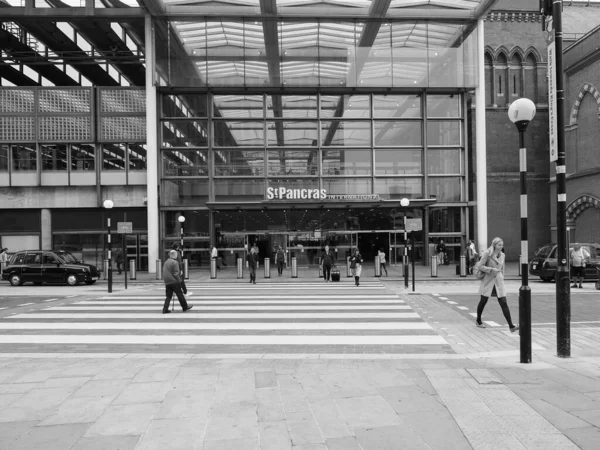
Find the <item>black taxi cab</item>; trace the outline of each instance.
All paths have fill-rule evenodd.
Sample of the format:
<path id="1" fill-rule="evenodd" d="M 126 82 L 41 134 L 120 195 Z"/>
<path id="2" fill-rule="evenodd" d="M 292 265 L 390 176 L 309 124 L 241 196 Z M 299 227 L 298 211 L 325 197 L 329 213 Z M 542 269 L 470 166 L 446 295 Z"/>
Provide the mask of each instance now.
<path id="1" fill-rule="evenodd" d="M 536 252 L 534 257 L 529 262 L 529 273 L 534 276 L 539 276 L 541 280 L 548 282 L 554 280 L 556 269 L 557 271 L 557 257 L 558 249 L 556 244 L 549 244 L 543 246 Z M 578 244 L 591 255 L 585 268 L 584 277 L 585 280 L 593 280 L 598 279 L 598 274 L 597 267 L 600 263 L 600 243 L 580 243 Z M 569 243 L 569 255 L 575 246 L 578 243 Z"/>
<path id="2" fill-rule="evenodd" d="M 61 250 L 52 251 L 32 250 L 27 250 L 14 253 L 2 272 L 2 279 L 8 281 L 14 286 L 19 286 L 28 282 L 38 285 L 44 283 L 57 283 L 73 286 L 83 283 L 90 285 L 95 283 L 99 278 L 99 271 L 97 267 L 77 260 L 71 253 Z"/>

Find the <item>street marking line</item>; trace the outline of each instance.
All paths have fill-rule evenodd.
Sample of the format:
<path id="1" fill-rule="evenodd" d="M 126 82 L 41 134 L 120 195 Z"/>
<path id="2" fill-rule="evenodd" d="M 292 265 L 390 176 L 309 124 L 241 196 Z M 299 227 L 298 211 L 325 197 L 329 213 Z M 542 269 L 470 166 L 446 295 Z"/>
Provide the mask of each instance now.
<path id="1" fill-rule="evenodd" d="M 596 323 L 600 324 L 600 321 L 579 321 L 577 322 L 570 322 L 570 324 L 596 324 Z M 556 325 L 555 321 L 551 323 L 532 323 L 532 327 L 534 325 Z"/>
<path id="2" fill-rule="evenodd" d="M 385 319 L 408 318 L 421 318 L 418 314 L 413 312 L 393 313 L 371 313 L 367 312 L 355 313 L 330 313 L 326 312 L 318 313 L 248 313 L 241 314 L 231 313 L 222 313 L 224 314 L 213 313 L 195 312 L 191 311 L 184 314 L 168 315 L 161 315 L 163 319 L 175 318 L 179 320 L 236 319 L 317 319 L 321 318 L 338 319 L 345 319 L 350 318 L 357 319 L 378 318 Z M 39 314 L 37 313 L 29 313 L 17 314 L 3 319 L 42 319 L 46 320 L 65 319 L 155 319 L 159 315 L 162 308 L 158 307 L 155 314 L 151 313 L 48 313 Z"/>
<path id="3" fill-rule="evenodd" d="M 439 296 L 441 297 L 437 297 L 441 300 L 448 300 L 448 298 L 446 297 Z"/>
<path id="4" fill-rule="evenodd" d="M 108 323 L 98 322 L 94 323 L 84 322 L 56 323 L 40 322 L 30 322 L 14 323 L 1 322 L 0 330 L 24 330 L 29 329 L 52 330 L 169 330 L 432 330 L 431 326 L 425 322 L 305 322 L 271 323 L 263 322 L 257 323 L 217 322 L 193 323 L 163 322 L 149 323 L 132 322 Z"/>
<path id="5" fill-rule="evenodd" d="M 220 296 L 216 295 L 212 296 L 202 295 L 200 299 L 207 300 L 245 300 L 250 301 L 254 299 L 264 300 L 271 299 L 317 299 L 323 297 L 320 295 L 284 295 L 286 294 L 276 295 L 249 294 L 236 296 L 226 295 Z M 398 295 L 366 295 L 327 295 L 328 301 L 332 300 L 347 299 L 360 299 L 365 302 L 382 299 L 398 299 Z M 161 299 L 164 301 L 166 295 L 124 296 L 104 296 L 95 298 L 95 300 L 144 300 Z"/>
<path id="6" fill-rule="evenodd" d="M 482 321 L 486 324 L 492 327 L 500 327 L 503 326 L 493 321 Z"/>
<path id="7" fill-rule="evenodd" d="M 338 311 L 351 310 L 411 310 L 412 308 L 406 305 L 385 305 L 377 306 L 373 305 L 369 306 L 355 305 L 346 306 L 308 305 L 284 306 L 263 305 L 257 306 L 235 306 L 231 305 L 213 306 L 207 306 L 190 302 L 193 305 L 200 310 L 205 311 L 225 311 L 229 310 L 248 311 L 264 311 L 317 310 L 334 310 Z M 76 306 L 59 306 L 47 308 L 50 311 L 122 311 L 120 310 L 134 311 L 156 310 L 161 305 L 157 303 L 155 306 L 135 305 L 110 305 L 88 306 L 74 305 Z"/>
<path id="8" fill-rule="evenodd" d="M 187 302 L 196 305 L 257 305 L 280 304 L 298 305 L 321 304 L 325 305 L 359 304 L 363 305 L 396 304 L 405 304 L 406 302 L 400 299 L 392 300 L 380 300 L 369 302 L 358 300 L 326 300 L 308 299 L 304 301 L 288 300 L 279 300 L 275 298 L 271 300 L 252 300 L 218 301 L 206 301 L 203 299 L 198 298 Z M 140 300 L 136 301 L 109 300 L 99 301 L 91 300 L 76 302 L 72 305 L 141 305 L 146 304 L 151 305 L 162 304 L 164 301 L 164 297 L 159 299 L 150 299 L 147 301 Z"/>
<path id="9" fill-rule="evenodd" d="M 457 305 L 458 303 L 454 301 L 447 300 L 446 302 L 449 304 L 453 305 Z"/>
<path id="10" fill-rule="evenodd" d="M 464 306 L 457 306 L 458 309 L 465 310 L 469 310 L 469 308 Z"/>
<path id="11" fill-rule="evenodd" d="M 48 299 L 42 301 L 44 302 L 55 301 L 59 299 L 57 298 L 51 298 L 53 299 Z"/>
<path id="12" fill-rule="evenodd" d="M 275 345 L 377 345 L 385 346 L 392 345 L 447 345 L 446 340 L 440 336 L 434 335 L 420 335 L 402 336 L 394 335 L 372 336 L 368 335 L 358 336 L 304 335 L 241 335 L 237 336 L 215 335 L 111 335 L 0 335 L 0 343 L 7 344 L 111 344 L 134 345 Z"/>

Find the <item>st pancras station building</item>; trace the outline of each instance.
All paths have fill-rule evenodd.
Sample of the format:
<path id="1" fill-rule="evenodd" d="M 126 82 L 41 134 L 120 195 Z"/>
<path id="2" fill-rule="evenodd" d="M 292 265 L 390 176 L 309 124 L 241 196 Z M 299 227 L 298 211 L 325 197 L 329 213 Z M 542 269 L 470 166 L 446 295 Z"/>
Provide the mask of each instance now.
<path id="1" fill-rule="evenodd" d="M 496 221 L 488 212 L 485 147 L 485 110 L 492 104 L 483 79 L 493 70 L 505 70 L 507 92 L 530 79 L 543 92 L 545 80 L 540 52 L 523 53 L 519 68 L 496 61 L 496 53 L 484 46 L 484 28 L 497 1 L 489 0 L 1 0 L 0 119 L 0 244 L 11 252 L 23 249 L 64 249 L 99 267 L 106 256 L 107 223 L 110 218 L 113 246 L 123 245 L 140 270 L 156 271 L 156 262 L 182 237 L 191 268 L 206 268 L 214 245 L 227 265 L 255 243 L 263 255 L 272 255 L 280 246 L 302 266 L 316 265 L 322 248 L 328 244 L 341 258 L 357 247 L 368 261 L 382 248 L 392 265 L 400 263 L 406 236 L 414 242 L 417 262 L 427 264 L 440 238 L 446 243 L 450 260 L 457 261 L 469 239 L 487 240 L 487 228 Z M 510 132 L 494 139 L 518 151 L 517 131 L 507 127 Z M 518 243 L 518 226 L 502 230 L 509 245 L 512 237 Z M 543 36 L 538 19 L 530 19 L 531 32 Z M 504 220 L 502 208 L 490 200 L 499 221 Z M 493 89 L 494 103 L 502 96 L 502 86 Z M 519 204 L 516 196 L 504 204 Z"/>

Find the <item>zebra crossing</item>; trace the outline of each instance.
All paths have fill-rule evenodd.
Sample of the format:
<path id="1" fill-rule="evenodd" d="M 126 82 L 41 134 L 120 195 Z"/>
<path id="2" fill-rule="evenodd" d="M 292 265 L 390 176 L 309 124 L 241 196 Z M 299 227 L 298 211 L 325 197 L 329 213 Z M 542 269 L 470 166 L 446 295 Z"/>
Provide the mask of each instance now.
<path id="1" fill-rule="evenodd" d="M 360 287 L 342 284 L 297 282 L 255 285 L 199 283 L 189 284 L 188 290 L 196 293 L 187 300 L 195 308 L 183 313 L 177 303 L 173 314 L 163 315 L 164 289 L 159 284 L 129 293 L 121 292 L 101 295 L 60 304 L 43 304 L 41 308 L 6 316 L 0 320 L 0 343 L 5 351 L 97 352 L 223 354 L 372 354 L 395 353 L 453 353 L 448 343 L 405 302 L 379 282 L 362 282 Z"/>

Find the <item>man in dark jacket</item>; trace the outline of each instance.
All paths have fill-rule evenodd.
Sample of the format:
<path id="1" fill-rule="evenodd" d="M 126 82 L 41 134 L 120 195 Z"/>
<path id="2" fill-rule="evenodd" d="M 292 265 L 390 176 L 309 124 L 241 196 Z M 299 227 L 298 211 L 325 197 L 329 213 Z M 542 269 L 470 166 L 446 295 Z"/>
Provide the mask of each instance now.
<path id="1" fill-rule="evenodd" d="M 257 249 L 253 246 L 250 250 L 246 257 L 247 261 L 247 266 L 250 272 L 250 283 L 256 284 L 256 270 L 258 267 L 258 254 Z"/>
<path id="2" fill-rule="evenodd" d="M 188 293 L 183 274 L 184 267 L 182 255 L 183 254 L 183 250 L 177 243 L 173 243 L 172 249 L 176 251 L 177 257 L 176 255 L 176 259 L 179 265 L 181 275 L 180 286 L 181 284 L 181 289 L 184 295 L 187 295 Z"/>
<path id="3" fill-rule="evenodd" d="M 332 252 L 327 244 L 324 251 L 322 255 L 322 266 L 325 283 L 326 282 L 330 281 L 331 269 L 334 262 L 334 257 L 333 250 Z"/>
<path id="4" fill-rule="evenodd" d="M 183 312 L 193 308 L 192 306 L 188 306 L 180 285 L 181 279 L 181 273 L 179 264 L 177 261 L 177 251 L 172 249 L 169 253 L 169 259 L 164 263 L 163 270 L 163 278 L 166 288 L 166 299 L 164 303 L 162 312 L 165 314 L 170 313 L 169 306 L 174 292 L 175 293 L 182 308 Z"/>

